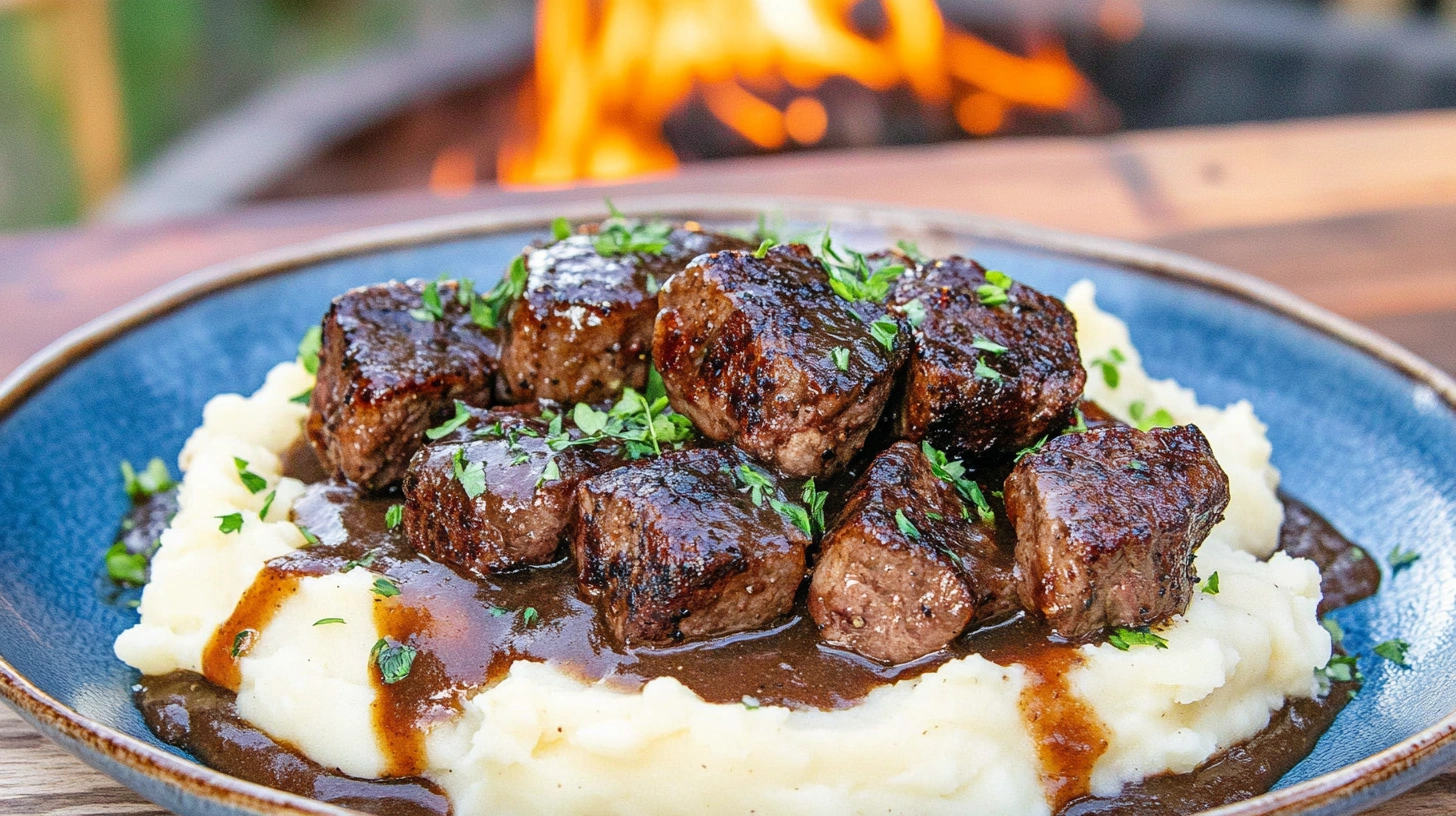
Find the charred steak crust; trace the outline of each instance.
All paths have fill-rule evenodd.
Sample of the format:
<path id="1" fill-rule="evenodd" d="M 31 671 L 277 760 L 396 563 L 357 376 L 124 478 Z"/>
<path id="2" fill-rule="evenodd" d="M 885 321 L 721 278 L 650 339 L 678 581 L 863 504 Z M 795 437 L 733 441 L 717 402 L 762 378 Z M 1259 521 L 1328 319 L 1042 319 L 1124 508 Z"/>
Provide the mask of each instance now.
<path id="1" fill-rule="evenodd" d="M 905 662 L 939 650 L 971 627 L 1009 614 L 1017 609 L 1012 554 L 996 544 L 994 531 L 975 518 L 950 484 L 935 476 L 918 446 L 900 441 L 877 456 L 857 483 L 826 539 L 809 587 L 808 608 L 824 640 L 843 646 L 872 659 L 889 663 Z M 895 511 L 902 513 L 909 526 L 902 530 Z"/>
<path id="2" fill-rule="evenodd" d="M 1054 438 L 1040 452 L 1023 457 L 1005 483 L 1006 508 L 1016 530 L 1018 592 L 1025 608 L 1043 615 L 1059 636 L 1081 639 L 1113 626 L 1132 627 L 1153 624 L 1185 611 L 1197 581 L 1192 553 L 1219 521 L 1229 499 L 1229 483 L 1203 434 L 1192 425 L 1143 431 L 1124 426 L 1112 426 Z"/>
<path id="3" fill-rule="evenodd" d="M 413 280 L 355 288 L 337 297 L 324 318 L 317 380 L 306 430 L 323 463 L 367 492 L 385 489 L 401 479 L 411 457 L 424 441 L 423 432 L 453 413 L 453 400 L 488 405 L 499 364 L 499 347 L 494 333 L 486 332 L 472 322 L 469 308 L 457 303 L 455 282 L 436 283 L 444 317 L 432 320 L 418 318 L 426 282 Z"/>
<path id="4" fill-rule="evenodd" d="M 522 297 L 509 307 L 506 334 L 503 344 L 498 394 L 505 403 L 542 398 L 564 402 L 597 402 L 615 397 L 625 385 L 641 389 L 646 382 L 657 301 L 655 289 L 699 254 L 746 246 L 746 242 L 728 236 L 679 228 L 672 230 L 661 253 L 634 252 L 607 258 L 596 251 L 593 234 L 577 234 L 548 245 L 526 249 L 527 282 Z"/>
<path id="5" fill-rule="evenodd" d="M 789 612 L 803 578 L 809 537 L 772 508 L 771 501 L 791 501 L 780 487 L 764 490 L 758 506 L 737 474 L 751 460 L 734 449 L 720 448 L 680 451 L 637 461 L 582 482 L 578 489 L 578 520 L 572 546 L 582 589 L 596 597 L 605 622 L 618 640 L 627 645 L 659 646 L 762 628 Z"/>
<path id="6" fill-rule="evenodd" d="M 870 332 L 869 323 L 885 314 L 879 304 L 850 304 L 834 293 L 820 263 L 803 244 L 770 248 L 762 259 L 749 252 L 730 251 L 701 256 L 663 286 L 652 352 L 675 410 L 689 417 L 704 436 L 732 443 L 787 475 L 820 476 L 838 472 L 861 447 L 884 408 L 909 346 L 901 325 L 889 350 Z M 835 355 L 846 363 L 841 371 Z"/>
<path id="7" fill-rule="evenodd" d="M 970 259 L 954 256 L 912 268 L 899 278 L 891 299 L 892 308 L 903 313 L 908 303 L 918 300 L 926 317 L 911 333 L 914 341 L 897 416 L 897 435 L 913 441 L 927 439 L 937 447 L 965 457 L 1010 453 L 1027 446 L 1060 425 L 1076 405 L 1086 380 L 1075 336 L 1075 318 L 1059 300 L 1018 282 L 1009 287 L 1006 304 L 984 305 L 976 290 L 987 282 L 985 269 Z M 1006 348 L 1002 353 L 975 346 L 980 339 Z"/>
<path id="8" fill-rule="evenodd" d="M 470 420 L 448 436 L 424 447 L 413 457 L 403 483 L 405 502 L 403 522 L 410 545 L 427 556 L 483 575 L 555 561 L 561 546 L 568 538 L 575 514 L 576 488 L 580 481 L 626 462 L 621 447 L 611 440 L 552 451 L 547 442 L 549 423 L 540 417 L 540 407 L 533 405 L 473 412 Z M 478 462 L 483 466 L 484 491 L 472 499 L 455 472 L 455 455 L 459 450 L 462 467 Z M 574 440 L 582 437 L 567 418 L 564 431 Z M 554 460 L 554 475 L 546 471 Z"/>

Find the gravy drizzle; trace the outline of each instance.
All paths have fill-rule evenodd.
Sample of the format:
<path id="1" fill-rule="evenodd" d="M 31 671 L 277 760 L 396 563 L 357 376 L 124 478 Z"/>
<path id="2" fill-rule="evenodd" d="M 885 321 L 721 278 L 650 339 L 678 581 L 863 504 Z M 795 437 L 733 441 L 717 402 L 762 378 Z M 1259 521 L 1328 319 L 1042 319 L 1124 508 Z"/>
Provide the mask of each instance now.
<path id="1" fill-rule="evenodd" d="M 227 622 L 212 636 L 204 656 L 204 675 L 223 689 L 236 690 L 240 680 L 234 645 L 240 631 L 261 632 L 305 576 L 330 574 L 372 554 L 367 570 L 390 578 L 401 591 L 396 597 L 375 597 L 375 622 L 388 641 L 418 649 L 409 676 L 390 685 L 371 667 L 378 694 L 373 714 L 390 777 L 408 777 L 425 770 L 424 738 L 433 724 L 455 717 L 467 695 L 501 680 L 517 660 L 546 661 L 588 682 L 600 681 L 630 691 L 657 677 L 673 676 L 709 702 L 833 709 L 852 706 L 876 687 L 931 671 L 948 661 L 976 653 L 1000 665 L 1022 664 L 1029 680 L 1019 700 L 1023 717 L 1037 744 L 1048 800 L 1059 813 L 1117 812 L 1124 798 L 1094 799 L 1087 796 L 1091 770 L 1108 745 L 1104 725 L 1067 685 L 1067 673 L 1083 660 L 1074 647 L 1025 615 L 966 635 L 941 652 L 898 667 L 885 667 L 822 645 L 800 599 L 792 618 L 774 630 L 666 650 L 625 650 L 614 643 L 591 604 L 577 592 L 573 571 L 564 563 L 489 578 L 469 577 L 414 553 L 399 530 L 388 530 L 384 513 L 398 498 L 366 498 L 344 485 L 316 482 L 294 507 L 296 521 L 309 527 L 322 543 L 275 559 L 260 574 Z M 1294 701 L 1273 717 L 1266 732 L 1209 760 L 1220 778 L 1241 774 L 1241 790 L 1263 792 L 1308 751 L 1348 698 L 1338 689 L 1324 700 Z M 1326 570 L 1326 597 L 1343 606 L 1378 590 L 1379 568 L 1310 509 L 1286 497 L 1287 517 L 1280 544 L 1293 554 L 1311 557 Z M 1127 797 L 1178 797 L 1184 790 L 1188 801 L 1202 801 L 1194 790 L 1210 778 L 1203 768 L 1190 774 L 1157 778 L 1128 788 Z M 216 767 L 251 779 L 248 763 L 216 749 L 203 758 Z M 1242 763 L 1228 759 L 1256 752 L 1256 761 Z M 177 698 L 177 683 L 168 683 L 169 694 Z M 306 462 L 291 473 L 304 476 Z M 312 457 L 289 455 L 289 463 Z"/>

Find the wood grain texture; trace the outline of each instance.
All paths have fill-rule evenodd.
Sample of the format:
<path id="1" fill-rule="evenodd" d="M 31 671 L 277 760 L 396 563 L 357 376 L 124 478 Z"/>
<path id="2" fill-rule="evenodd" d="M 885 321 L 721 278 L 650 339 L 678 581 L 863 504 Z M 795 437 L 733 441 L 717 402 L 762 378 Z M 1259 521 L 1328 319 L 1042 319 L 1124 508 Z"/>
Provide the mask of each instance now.
<path id="1" fill-rule="evenodd" d="M 0 375 L 40 348 L 79 324 L 193 269 L 254 252 L 362 227 L 484 208 L 621 194 L 709 192 L 830 197 L 948 209 L 1012 218 L 1061 229 L 1145 241 L 1251 272 L 1389 336 L 1449 372 L 1456 373 L 1456 148 L 1456 113 L 1421 114 L 1126 134 L 1097 139 L 1037 139 L 828 154 L 806 154 L 688 166 L 674 175 L 629 185 L 573 191 L 479 191 L 451 200 L 418 193 L 280 204 L 211 217 L 149 226 L 106 226 L 0 238 Z M 0 705 L 0 814 L 157 814 L 163 812 L 64 753 Z M 1456 813 L 1456 777 L 1453 771 L 1371 812 L 1382 815 Z"/>

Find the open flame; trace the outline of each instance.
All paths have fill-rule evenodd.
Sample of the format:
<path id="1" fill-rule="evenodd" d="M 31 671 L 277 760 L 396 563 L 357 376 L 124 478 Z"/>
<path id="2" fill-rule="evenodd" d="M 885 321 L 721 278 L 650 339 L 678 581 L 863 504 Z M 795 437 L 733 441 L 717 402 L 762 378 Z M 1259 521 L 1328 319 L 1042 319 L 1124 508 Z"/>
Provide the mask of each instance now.
<path id="1" fill-rule="evenodd" d="M 498 157 L 497 180 L 507 184 L 563 184 L 582 179 L 614 179 L 668 170 L 679 163 L 663 132 L 670 114 L 697 94 L 711 115 L 764 151 L 819 143 L 830 129 L 830 111 L 816 93 L 830 77 L 844 76 L 875 92 L 905 86 L 925 105 L 949 106 L 960 128 L 980 136 L 1001 130 L 1012 107 L 1068 111 L 1090 87 L 1058 45 L 1042 45 L 1025 56 L 1010 53 L 946 24 L 934 0 L 882 0 L 885 30 L 874 38 L 855 29 L 850 19 L 854 0 L 539 0 L 535 72 L 521 91 L 516 125 Z"/>

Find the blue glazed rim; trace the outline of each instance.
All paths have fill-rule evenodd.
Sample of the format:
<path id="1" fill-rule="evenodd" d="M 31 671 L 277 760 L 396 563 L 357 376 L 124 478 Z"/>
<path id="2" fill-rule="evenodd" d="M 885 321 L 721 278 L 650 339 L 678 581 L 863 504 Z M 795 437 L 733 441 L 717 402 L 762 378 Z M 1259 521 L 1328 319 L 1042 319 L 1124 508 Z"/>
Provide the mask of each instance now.
<path id="1" fill-rule="evenodd" d="M 1070 234 L 1008 221 L 944 211 L 817 199 L 698 195 L 622 198 L 620 208 L 628 213 L 743 222 L 764 211 L 780 211 L 792 219 L 954 234 L 1114 264 L 1129 270 L 1234 297 L 1310 327 L 1430 388 L 1448 407 L 1456 411 L 1456 382 L 1427 362 L 1389 340 L 1252 276 L 1179 254 L 1115 240 Z M 582 219 L 604 215 L 596 200 L 564 205 L 507 208 L 367 229 L 208 267 L 183 277 L 60 338 L 0 382 L 0 417 L 8 414 L 75 361 L 130 330 L 218 291 L 315 263 L 389 249 L 521 229 L 544 229 L 554 216 Z M 223 813 L 348 815 L 346 810 L 231 777 L 148 744 L 80 714 L 40 690 L 0 656 L 0 697 L 70 752 L 164 806 L 182 806 L 200 799 Z M 1456 711 L 1423 731 L 1371 756 L 1321 776 L 1207 812 L 1211 816 L 1313 814 L 1336 816 L 1357 812 L 1420 784 L 1456 760 Z"/>

